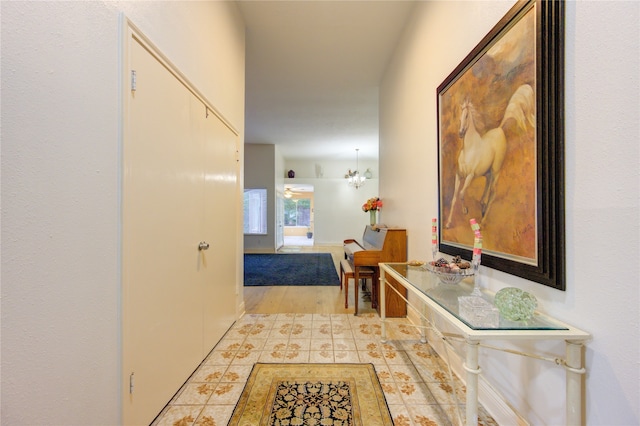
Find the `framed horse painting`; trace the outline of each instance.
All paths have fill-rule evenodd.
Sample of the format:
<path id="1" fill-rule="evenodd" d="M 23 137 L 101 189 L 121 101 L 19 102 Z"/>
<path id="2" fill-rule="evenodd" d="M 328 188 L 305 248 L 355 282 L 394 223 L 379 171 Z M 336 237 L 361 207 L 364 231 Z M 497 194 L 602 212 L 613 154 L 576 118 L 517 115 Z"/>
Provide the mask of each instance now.
<path id="1" fill-rule="evenodd" d="M 439 251 L 470 259 L 475 237 L 470 227 L 470 219 L 477 219 L 483 238 L 482 265 L 562 290 L 565 290 L 564 204 L 564 1 L 527 0 L 518 2 L 444 81 L 437 89 L 438 114 L 439 202 Z"/>

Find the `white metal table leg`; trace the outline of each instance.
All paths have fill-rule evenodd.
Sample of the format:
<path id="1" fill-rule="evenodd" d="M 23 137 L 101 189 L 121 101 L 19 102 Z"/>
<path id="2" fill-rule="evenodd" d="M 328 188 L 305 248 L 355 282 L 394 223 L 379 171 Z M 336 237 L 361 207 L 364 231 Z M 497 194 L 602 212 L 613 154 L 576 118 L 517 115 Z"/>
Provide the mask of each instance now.
<path id="1" fill-rule="evenodd" d="M 426 304 L 422 304 L 422 311 L 420 317 L 421 324 L 420 331 L 420 342 L 424 344 L 425 343 L 427 343 L 426 331 L 427 329 L 428 323 L 426 319 L 427 312 L 427 308 Z"/>
<path id="2" fill-rule="evenodd" d="M 478 354 L 479 342 L 475 341 L 467 340 L 466 361 L 464 365 L 466 372 L 466 426 L 477 426 L 478 422 L 478 376 L 481 371 L 478 364 Z"/>
<path id="3" fill-rule="evenodd" d="M 380 312 L 381 322 L 382 320 L 381 329 L 381 340 L 383 344 L 387 341 L 386 328 L 386 292 L 386 280 L 384 270 L 380 269 L 380 273 L 379 278 L 380 281 L 378 286 L 379 292 Z"/>
<path id="4" fill-rule="evenodd" d="M 566 341 L 566 363 L 565 367 L 566 371 L 566 407 L 567 411 L 566 424 L 570 426 L 578 426 L 582 424 L 582 377 L 585 372 L 582 362 L 582 353 L 583 343 L 578 341 Z"/>

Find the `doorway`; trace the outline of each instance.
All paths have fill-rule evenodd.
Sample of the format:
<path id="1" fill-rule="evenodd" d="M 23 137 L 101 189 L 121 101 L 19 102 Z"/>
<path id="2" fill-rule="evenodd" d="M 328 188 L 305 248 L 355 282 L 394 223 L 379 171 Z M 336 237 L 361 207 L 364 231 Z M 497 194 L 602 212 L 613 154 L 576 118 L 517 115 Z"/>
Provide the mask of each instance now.
<path id="1" fill-rule="evenodd" d="M 296 183 L 298 184 L 285 184 L 283 207 L 282 211 L 284 228 L 284 236 L 283 247 L 313 246 L 315 238 L 314 215 L 314 189 L 313 185 Z"/>

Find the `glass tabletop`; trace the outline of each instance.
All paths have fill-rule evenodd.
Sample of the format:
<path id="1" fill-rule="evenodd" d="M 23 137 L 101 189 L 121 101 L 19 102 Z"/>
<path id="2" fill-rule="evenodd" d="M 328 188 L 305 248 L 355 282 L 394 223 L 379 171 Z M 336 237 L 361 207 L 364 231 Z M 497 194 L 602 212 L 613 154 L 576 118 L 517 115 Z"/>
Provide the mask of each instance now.
<path id="1" fill-rule="evenodd" d="M 424 266 L 410 266 L 404 263 L 387 263 L 386 265 L 405 279 L 406 283 L 428 297 L 472 329 L 477 330 L 568 330 L 565 326 L 550 321 L 536 312 L 531 319 L 524 321 L 511 321 L 503 317 L 493 303 L 493 296 L 483 291 L 481 299 L 471 295 L 473 288 L 473 277 L 467 278 L 456 284 L 445 283 L 435 274 L 431 272 Z"/>

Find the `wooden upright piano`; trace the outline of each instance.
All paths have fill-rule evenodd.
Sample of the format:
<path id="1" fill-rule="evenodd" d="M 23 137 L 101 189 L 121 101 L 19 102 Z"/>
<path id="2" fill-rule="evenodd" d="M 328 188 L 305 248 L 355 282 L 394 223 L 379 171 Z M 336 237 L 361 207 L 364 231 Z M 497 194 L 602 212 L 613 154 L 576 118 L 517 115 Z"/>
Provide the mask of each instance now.
<path id="1" fill-rule="evenodd" d="M 374 269 L 374 276 L 371 290 L 372 308 L 380 310 L 378 305 L 379 295 L 379 272 L 378 263 L 385 262 L 407 262 L 407 238 L 405 229 L 391 228 L 378 228 L 367 225 L 361 240 L 350 239 L 344 240 L 344 248 L 345 256 L 352 265 L 354 272 L 355 290 L 354 294 L 355 300 L 355 315 L 358 314 L 359 267 L 369 267 Z M 387 289 L 385 295 L 387 317 L 406 317 L 406 302 L 391 289 Z M 398 284 L 396 289 L 406 297 L 406 289 Z"/>

